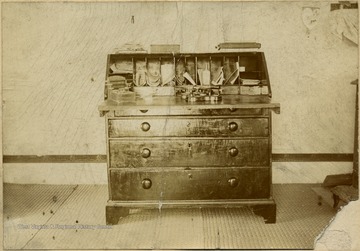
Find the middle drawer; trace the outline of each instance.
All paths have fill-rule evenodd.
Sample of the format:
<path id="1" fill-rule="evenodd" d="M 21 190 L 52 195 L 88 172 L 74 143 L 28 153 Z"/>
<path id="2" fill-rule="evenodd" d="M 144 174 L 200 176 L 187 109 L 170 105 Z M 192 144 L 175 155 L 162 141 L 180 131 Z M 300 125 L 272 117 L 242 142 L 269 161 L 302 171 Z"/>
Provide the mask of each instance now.
<path id="1" fill-rule="evenodd" d="M 216 137 L 259 136 L 269 136 L 269 123 L 268 118 L 198 118 L 183 118 L 185 117 L 158 118 L 136 117 L 138 118 L 128 118 L 109 120 L 108 127 L 109 138 L 126 137 L 157 137 L 165 136 L 176 137 L 187 136 L 194 137 L 209 136 Z"/>
<path id="2" fill-rule="evenodd" d="M 168 167 L 187 166 L 191 167 L 228 166 L 265 166 L 269 165 L 269 138 L 231 139 L 221 138 L 203 139 L 182 139 L 177 138 L 149 139 L 139 138 L 135 140 L 129 140 L 113 139 L 109 141 L 109 163 L 111 168 L 132 167 Z"/>

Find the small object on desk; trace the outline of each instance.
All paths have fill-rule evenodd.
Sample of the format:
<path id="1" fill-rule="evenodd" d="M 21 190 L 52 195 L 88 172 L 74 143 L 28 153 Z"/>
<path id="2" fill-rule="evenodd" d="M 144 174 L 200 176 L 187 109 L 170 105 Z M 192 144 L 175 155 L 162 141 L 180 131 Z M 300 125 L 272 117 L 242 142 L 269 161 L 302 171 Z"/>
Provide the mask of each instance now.
<path id="1" fill-rule="evenodd" d="M 115 82 L 120 83 L 121 81 L 124 85 L 125 87 L 126 83 L 126 78 L 124 76 L 118 75 L 111 75 L 113 76 L 109 76 L 108 81 L 111 82 Z"/>
<path id="2" fill-rule="evenodd" d="M 221 100 L 221 96 L 219 95 L 211 95 L 210 97 L 210 101 L 215 101 L 213 102 L 220 101 Z"/>
<path id="3" fill-rule="evenodd" d="M 135 99 L 135 94 L 134 92 L 123 89 L 114 89 L 109 91 L 109 99 L 117 103 L 129 101 L 134 101 Z"/>
<path id="4" fill-rule="evenodd" d="M 192 102 L 198 101 L 197 100 L 197 98 L 195 96 L 191 96 L 187 99 Z"/>

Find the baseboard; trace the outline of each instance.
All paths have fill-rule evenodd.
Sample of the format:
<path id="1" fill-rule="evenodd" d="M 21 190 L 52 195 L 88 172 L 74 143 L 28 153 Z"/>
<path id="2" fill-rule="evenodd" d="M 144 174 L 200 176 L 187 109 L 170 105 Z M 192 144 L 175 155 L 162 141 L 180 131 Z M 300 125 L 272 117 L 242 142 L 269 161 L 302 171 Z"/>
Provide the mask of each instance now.
<path id="1" fill-rule="evenodd" d="M 102 154 L 98 154 L 94 155 L 3 155 L 3 163 L 106 163 L 106 155 Z M 283 153 L 272 153 L 272 161 L 275 162 L 353 162 L 353 153 L 293 153 L 289 154 Z"/>

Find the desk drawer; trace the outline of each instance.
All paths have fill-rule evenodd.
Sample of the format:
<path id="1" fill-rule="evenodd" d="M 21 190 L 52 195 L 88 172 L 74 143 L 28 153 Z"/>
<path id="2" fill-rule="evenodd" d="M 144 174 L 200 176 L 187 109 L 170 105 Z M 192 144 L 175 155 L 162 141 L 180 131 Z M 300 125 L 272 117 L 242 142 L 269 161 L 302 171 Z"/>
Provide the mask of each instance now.
<path id="1" fill-rule="evenodd" d="M 144 117 L 140 118 L 133 118 L 117 120 L 109 120 L 109 138 L 124 137 L 131 137 L 135 136 L 140 137 L 169 136 L 179 137 L 184 136 L 197 137 L 206 136 L 223 137 L 229 136 L 233 137 L 246 136 L 268 136 L 269 132 L 269 123 L 268 118 L 213 118 L 209 117 L 205 118 L 178 118 L 174 117 L 170 118 L 153 118 Z"/>
<path id="2" fill-rule="evenodd" d="M 116 170 L 111 171 L 110 178 L 111 200 L 154 200 L 158 201 L 165 200 L 200 200 L 223 199 L 246 199 L 269 198 L 270 194 L 270 168 L 214 168 L 210 169 L 196 169 L 190 170 L 178 169 L 156 170 L 148 171 L 144 170 L 138 171 L 134 171 L 126 169 L 124 171 Z"/>
<path id="3" fill-rule="evenodd" d="M 125 140 L 110 140 L 109 145 L 110 163 L 110 167 L 164 167 L 193 166 L 207 167 L 216 166 L 265 166 L 269 165 L 269 138 L 256 138 L 236 140 L 222 139 L 176 139 L 172 138 L 160 139 L 147 139 L 139 138 L 133 141 Z"/>

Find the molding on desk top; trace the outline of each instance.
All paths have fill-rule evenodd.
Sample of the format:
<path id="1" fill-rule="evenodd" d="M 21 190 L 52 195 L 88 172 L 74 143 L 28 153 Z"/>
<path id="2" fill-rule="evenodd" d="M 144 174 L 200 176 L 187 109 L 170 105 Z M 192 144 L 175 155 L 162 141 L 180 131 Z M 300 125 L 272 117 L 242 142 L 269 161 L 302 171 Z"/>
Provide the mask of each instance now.
<path id="1" fill-rule="evenodd" d="M 104 101 L 103 103 L 99 105 L 99 111 L 119 110 L 130 109 L 156 109 L 161 108 L 174 109 L 178 108 L 193 109 L 216 109 L 239 108 L 280 108 L 280 103 L 273 103 L 268 96 L 256 96 L 226 95 L 222 95 L 222 100 L 218 102 L 211 103 L 207 102 L 188 102 L 182 99 L 178 96 L 157 96 L 151 97 L 147 99 L 143 99 L 127 100 L 123 102 L 117 103 L 113 101 L 109 100 Z"/>
<path id="2" fill-rule="evenodd" d="M 100 154 L 96 155 L 33 155 L 3 155 L 3 163 L 106 163 L 107 158 L 105 154 Z M 281 153 L 272 153 L 272 161 L 275 162 L 353 162 L 353 153 L 293 153 L 289 154 Z"/>

